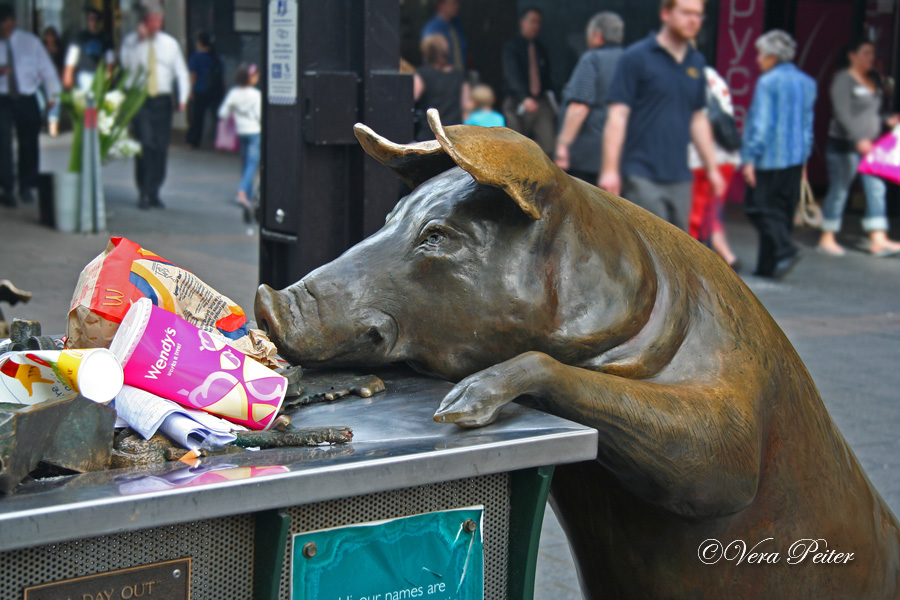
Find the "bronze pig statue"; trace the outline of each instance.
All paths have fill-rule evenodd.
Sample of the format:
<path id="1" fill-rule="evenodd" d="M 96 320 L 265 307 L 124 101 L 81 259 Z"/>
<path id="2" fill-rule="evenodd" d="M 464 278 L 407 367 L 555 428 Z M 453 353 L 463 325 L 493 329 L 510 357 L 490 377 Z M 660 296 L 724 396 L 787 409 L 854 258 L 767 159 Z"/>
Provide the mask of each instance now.
<path id="1" fill-rule="evenodd" d="M 900 582 L 898 521 L 868 479 L 828 412 L 804 364 L 768 312 L 724 262 L 687 235 L 633 204 L 566 175 L 531 141 L 508 129 L 441 125 L 436 111 L 428 114 L 437 141 L 397 146 L 359 124 L 355 133 L 366 151 L 405 180 L 415 190 L 396 205 L 383 229 L 280 293 L 261 285 L 255 313 L 285 358 L 307 367 L 405 362 L 422 372 L 459 382 L 443 401 L 434 419 L 470 427 L 489 424 L 507 402 L 517 400 L 600 430 L 598 459 L 556 468 L 550 499 L 567 533 L 585 596 L 609 600 L 663 598 L 703 599 L 898 598 Z"/>

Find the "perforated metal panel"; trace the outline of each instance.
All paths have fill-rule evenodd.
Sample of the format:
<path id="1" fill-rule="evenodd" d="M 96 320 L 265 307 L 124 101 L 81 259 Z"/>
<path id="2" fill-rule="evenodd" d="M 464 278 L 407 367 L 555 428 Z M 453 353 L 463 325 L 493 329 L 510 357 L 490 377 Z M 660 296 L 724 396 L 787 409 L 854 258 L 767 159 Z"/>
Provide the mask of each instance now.
<path id="1" fill-rule="evenodd" d="M 254 520 L 251 514 L 128 532 L 0 553 L 0 600 L 21 598 L 24 587 L 183 557 L 192 557 L 191 600 L 250 600 L 253 588 Z M 509 478 L 505 473 L 288 508 L 291 519 L 291 533 L 299 533 L 323 528 L 412 515 L 475 505 L 484 505 L 485 598 L 489 600 L 506 598 L 508 552 Z M 290 554 L 288 550 L 281 581 L 280 599 L 289 600 Z"/>
<path id="2" fill-rule="evenodd" d="M 326 528 L 476 505 L 484 505 L 484 599 L 489 600 L 506 599 L 507 579 L 510 496 L 508 473 L 497 474 L 319 503 L 291 508 L 287 511 L 291 519 L 290 534 L 301 533 Z M 289 539 L 281 581 L 280 596 L 281 600 L 289 600 L 290 552 Z"/>
<path id="3" fill-rule="evenodd" d="M 38 547 L 0 553 L 0 599 L 21 599 L 25 587 L 33 585 L 192 556 L 191 600 L 246 600 L 252 598 L 254 519 L 248 515 L 188 523 L 73 541 Z"/>

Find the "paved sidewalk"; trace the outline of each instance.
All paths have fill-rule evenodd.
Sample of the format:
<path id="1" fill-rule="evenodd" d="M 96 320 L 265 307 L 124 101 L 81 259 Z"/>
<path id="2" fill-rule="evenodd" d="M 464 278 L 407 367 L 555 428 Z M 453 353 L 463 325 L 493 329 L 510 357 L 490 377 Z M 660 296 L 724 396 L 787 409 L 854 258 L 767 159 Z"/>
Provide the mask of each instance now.
<path id="1" fill-rule="evenodd" d="M 900 511 L 900 439 L 895 435 L 900 418 L 900 258 L 875 259 L 851 248 L 846 257 L 838 259 L 814 254 L 815 233 L 807 231 L 794 236 L 804 248 L 804 259 L 783 282 L 775 283 L 745 275 L 749 287 L 761 299 L 791 339 L 815 379 L 826 404 L 872 480 L 897 515 Z M 173 145 L 170 156 L 168 182 L 162 194 L 167 210 L 146 212 L 137 210 L 131 163 L 114 163 L 103 170 L 110 233 L 127 237 L 190 270 L 251 312 L 257 282 L 258 232 L 242 223 L 240 210 L 232 201 L 239 177 L 239 158 L 207 151 L 192 152 Z M 18 317 L 40 319 L 48 333 L 63 332 L 67 309 L 80 269 L 105 247 L 108 235 L 85 236 L 59 233 L 38 225 L 36 206 L 14 209 L 0 208 L 0 278 L 8 278 L 36 295 L 30 304 L 3 308 L 8 318 Z M 559 525 L 548 508 L 540 550 L 536 597 L 540 600 L 564 600 L 581 598 L 569 549 Z M 730 207 L 727 221 L 732 244 L 750 272 L 755 258 L 756 236 L 738 207 Z M 67 139 L 43 139 L 43 170 L 61 169 L 67 162 Z M 858 217 L 850 217 L 844 242 L 851 246 L 860 239 Z"/>

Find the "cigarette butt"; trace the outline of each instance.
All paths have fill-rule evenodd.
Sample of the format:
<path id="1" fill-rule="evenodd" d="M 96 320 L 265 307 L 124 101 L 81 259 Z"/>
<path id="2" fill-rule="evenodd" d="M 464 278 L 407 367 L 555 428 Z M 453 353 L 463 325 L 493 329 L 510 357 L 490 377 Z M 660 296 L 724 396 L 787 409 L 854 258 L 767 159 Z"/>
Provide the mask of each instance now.
<path id="1" fill-rule="evenodd" d="M 194 467 L 196 460 L 200 457 L 200 453 L 196 450 L 191 450 L 186 453 L 180 458 L 178 460 Z"/>

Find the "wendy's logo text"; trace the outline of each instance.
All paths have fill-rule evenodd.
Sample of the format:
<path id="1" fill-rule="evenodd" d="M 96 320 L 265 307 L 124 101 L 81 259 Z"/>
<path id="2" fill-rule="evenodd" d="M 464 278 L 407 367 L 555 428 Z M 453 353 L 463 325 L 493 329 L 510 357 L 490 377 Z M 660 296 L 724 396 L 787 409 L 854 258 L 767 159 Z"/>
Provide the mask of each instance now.
<path id="1" fill-rule="evenodd" d="M 774 537 L 761 540 L 752 546 L 739 539 L 724 545 L 717 539 L 707 539 L 698 547 L 698 558 L 705 564 L 711 565 L 723 560 L 739 565 L 744 563 L 749 564 L 770 564 L 779 563 L 782 558 L 781 554 L 775 547 Z M 854 552 L 839 552 L 833 549 L 829 550 L 826 539 L 798 539 L 790 545 L 785 556 L 787 564 L 796 565 L 808 560 L 815 564 L 845 564 L 854 559 Z"/>

